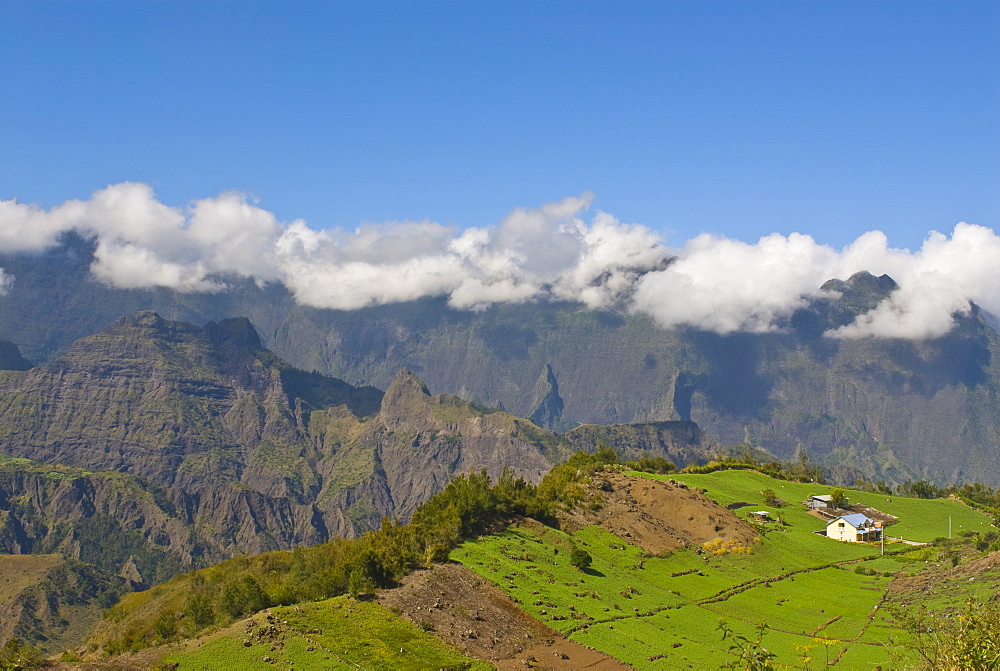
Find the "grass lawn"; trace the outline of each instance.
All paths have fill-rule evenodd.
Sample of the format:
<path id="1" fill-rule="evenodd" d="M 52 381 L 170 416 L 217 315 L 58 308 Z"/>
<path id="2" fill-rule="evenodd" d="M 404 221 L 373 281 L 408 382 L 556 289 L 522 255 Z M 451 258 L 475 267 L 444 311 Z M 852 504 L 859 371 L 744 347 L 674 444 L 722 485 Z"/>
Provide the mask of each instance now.
<path id="1" fill-rule="evenodd" d="M 918 570 L 924 553 L 937 558 L 937 550 L 889 544 L 886 551 L 907 550 L 907 554 L 881 556 L 881 546 L 838 542 L 813 533 L 825 525 L 799 503 L 811 495 L 831 492 L 831 487 L 779 481 L 755 472 L 733 470 L 709 474 L 639 476 L 678 480 L 702 489 L 721 505 L 737 502 L 751 503 L 745 510 L 768 510 L 787 524 L 770 523 L 750 554 L 715 556 L 689 547 L 657 558 L 598 527 L 587 527 L 571 535 L 532 524 L 468 542 L 453 552 L 451 557 L 498 585 L 532 615 L 574 639 L 639 668 L 716 668 L 734 659 L 728 648 L 735 639 L 723 641 L 720 623 L 752 641 L 761 636 L 756 625 L 767 624 L 760 643 L 773 652 L 779 664 L 820 666 L 828 659 L 847 669 L 911 663 L 904 633 L 883 617 L 883 600 L 891 578 L 884 575 Z M 957 501 L 909 499 L 847 490 L 852 503 L 871 506 L 900 518 L 888 533 L 924 543 L 946 534 L 949 515 L 955 532 L 989 530 L 989 518 Z M 594 561 L 585 573 L 570 566 L 569 554 L 573 546 L 585 549 Z M 780 508 L 763 505 L 761 492 L 769 488 L 788 503 Z"/>
<path id="2" fill-rule="evenodd" d="M 754 554 L 705 558 L 689 548 L 664 557 L 651 557 L 598 527 L 587 527 L 572 535 L 549 529 L 514 527 L 503 533 L 467 542 L 451 556 L 501 587 L 532 615 L 575 640 L 639 668 L 689 666 L 714 669 L 733 659 L 719 627 L 721 621 L 735 632 L 752 639 L 760 622 L 769 625 L 762 643 L 777 654 L 778 663 L 801 664 L 803 650 L 814 649 L 855 665 L 872 666 L 887 662 L 887 628 L 872 629 L 869 617 L 876 614 L 889 578 L 856 574 L 850 564 L 847 569 L 823 566 L 816 558 L 798 556 L 788 534 L 771 534 L 755 548 Z M 574 543 L 590 552 L 594 562 L 585 574 L 569 565 L 568 548 Z"/>
<path id="3" fill-rule="evenodd" d="M 467 657 L 378 604 L 340 597 L 293 607 L 271 608 L 277 632 L 259 643 L 252 632 L 270 625 L 264 612 L 253 616 L 255 627 L 248 633 L 244 622 L 227 629 L 191 651 L 168 655 L 165 661 L 179 664 L 179 669 L 239 669 L 288 667 L 286 659 L 294 660 L 295 669 L 474 669 L 486 671 L 491 665 Z M 262 660 L 264 656 L 277 660 L 276 666 Z M 249 640 L 254 644 L 246 647 L 243 640 Z"/>
<path id="4" fill-rule="evenodd" d="M 808 525 L 815 531 L 824 528 L 822 521 L 808 514 L 800 502 L 815 494 L 830 494 L 832 486 L 780 481 L 754 471 L 732 470 L 705 474 L 678 474 L 663 476 L 638 473 L 633 474 L 658 479 L 672 479 L 706 489 L 706 494 L 723 505 L 741 501 L 753 504 L 753 510 L 766 510 L 780 515 L 790 523 Z M 851 503 L 869 506 L 898 517 L 899 522 L 888 527 L 887 536 L 901 536 L 908 540 L 920 542 L 929 542 L 948 535 L 950 516 L 953 536 L 967 531 L 986 532 L 991 529 L 989 517 L 955 499 L 917 499 L 852 490 L 845 490 Z M 788 503 L 783 508 L 762 505 L 761 491 L 769 488 Z"/>

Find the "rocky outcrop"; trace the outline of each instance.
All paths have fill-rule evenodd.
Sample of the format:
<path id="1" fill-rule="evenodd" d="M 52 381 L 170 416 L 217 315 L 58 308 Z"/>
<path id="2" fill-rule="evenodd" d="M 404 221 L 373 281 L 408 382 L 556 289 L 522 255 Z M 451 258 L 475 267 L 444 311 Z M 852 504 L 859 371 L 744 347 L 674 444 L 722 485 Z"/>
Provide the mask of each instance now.
<path id="1" fill-rule="evenodd" d="M 528 418 L 537 425 L 545 428 L 554 429 L 560 428 L 564 406 L 564 400 L 559 396 L 558 382 L 550 364 L 546 364 L 536 384 L 534 394 L 533 410 L 528 414 Z"/>
<path id="2" fill-rule="evenodd" d="M 3 587 L 0 591 L 0 641 L 16 638 L 21 642 L 37 645 L 43 653 L 53 653 L 79 645 L 89 628 L 99 621 L 103 610 L 116 600 L 125 589 L 123 581 L 109 576 L 85 564 L 50 554 L 32 556 L 16 555 L 0 556 L 0 574 L 3 578 Z"/>
<path id="3" fill-rule="evenodd" d="M 8 553 L 60 552 L 150 584 L 182 566 L 203 565 L 239 553 L 254 553 L 325 541 L 333 536 L 351 536 L 379 525 L 381 517 L 407 519 L 419 503 L 443 488 L 454 474 L 484 468 L 496 479 L 505 466 L 536 482 L 570 447 L 555 435 L 502 412 L 480 408 L 447 394 L 432 396 L 421 380 L 408 370 L 400 371 L 386 393 L 293 368 L 263 348 L 247 319 L 232 319 L 200 328 L 142 311 L 122 319 L 100 333 L 77 342 L 63 358 L 28 371 L 0 377 L 0 453 L 23 461 L 7 459 L 0 471 L 0 542 Z M 121 536 L 118 543 L 135 551 L 105 555 L 88 543 L 97 532 Z"/>
<path id="4" fill-rule="evenodd" d="M 0 341 L 0 370 L 5 370 L 22 371 L 31 368 L 31 363 L 23 358 L 18 347 L 13 343 L 6 341 Z"/>
<path id="5" fill-rule="evenodd" d="M 594 452 L 601 444 L 614 450 L 625 459 L 634 460 L 644 456 L 662 456 L 680 467 L 706 461 L 718 446 L 695 423 L 688 421 L 672 421 L 614 425 L 581 425 L 563 435 L 579 450 Z"/>

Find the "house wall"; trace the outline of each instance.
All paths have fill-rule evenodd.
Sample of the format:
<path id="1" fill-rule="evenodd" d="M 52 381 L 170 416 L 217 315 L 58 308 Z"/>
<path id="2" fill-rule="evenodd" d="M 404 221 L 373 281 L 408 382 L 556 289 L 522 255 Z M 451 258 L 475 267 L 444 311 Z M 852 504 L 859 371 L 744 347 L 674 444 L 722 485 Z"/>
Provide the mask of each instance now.
<path id="1" fill-rule="evenodd" d="M 827 536 L 837 540 L 853 542 L 857 542 L 857 528 L 841 520 L 827 526 Z"/>

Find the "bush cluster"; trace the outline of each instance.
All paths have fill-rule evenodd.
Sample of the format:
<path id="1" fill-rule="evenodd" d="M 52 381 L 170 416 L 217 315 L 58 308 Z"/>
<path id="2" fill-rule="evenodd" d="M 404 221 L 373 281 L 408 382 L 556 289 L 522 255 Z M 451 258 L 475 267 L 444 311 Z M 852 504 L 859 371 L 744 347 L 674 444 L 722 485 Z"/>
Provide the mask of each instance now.
<path id="1" fill-rule="evenodd" d="M 267 607 L 285 605 L 349 594 L 357 598 L 391 585 L 421 564 L 447 559 L 449 551 L 467 538 L 474 537 L 521 515 L 549 521 L 553 504 L 540 497 L 537 488 L 506 469 L 495 485 L 484 471 L 455 477 L 446 488 L 417 509 L 410 524 L 401 524 L 385 518 L 380 528 L 355 539 L 337 539 L 314 547 L 266 553 L 251 558 L 240 556 L 217 565 L 182 576 L 150 592 L 164 594 L 182 593 L 182 601 L 163 605 L 141 618 L 137 600 L 150 598 L 148 593 L 132 595 L 108 611 L 105 619 L 125 625 L 104 647 L 109 654 L 117 654 L 195 635 L 209 627 L 222 626 Z"/>
<path id="2" fill-rule="evenodd" d="M 775 461 L 767 462 L 761 461 L 748 452 L 738 456 L 729 456 L 714 460 L 702 465 L 692 465 L 682 469 L 682 473 L 703 474 L 710 473 L 722 470 L 753 470 L 777 479 L 796 482 L 810 482 L 821 483 L 825 482 L 820 467 L 810 463 L 804 453 L 801 453 L 799 460 L 794 462 L 784 463 Z"/>

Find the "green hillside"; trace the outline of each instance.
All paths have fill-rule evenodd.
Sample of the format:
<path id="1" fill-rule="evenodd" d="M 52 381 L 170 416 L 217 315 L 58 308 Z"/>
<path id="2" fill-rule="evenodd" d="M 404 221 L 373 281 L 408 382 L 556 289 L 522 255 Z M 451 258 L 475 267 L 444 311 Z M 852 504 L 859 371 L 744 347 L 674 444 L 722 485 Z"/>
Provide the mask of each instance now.
<path id="1" fill-rule="evenodd" d="M 569 534 L 535 524 L 516 526 L 502 533 L 466 542 L 451 556 L 511 595 L 526 611 L 571 638 L 640 668 L 714 668 L 736 661 L 741 637 L 745 648 L 757 641 L 775 655 L 776 665 L 820 666 L 828 660 L 846 668 L 871 668 L 877 665 L 917 664 L 919 659 L 906 643 L 910 636 L 883 606 L 893 582 L 923 573 L 928 564 L 960 555 L 954 546 L 914 546 L 890 542 L 884 558 L 878 545 L 841 543 L 813 533 L 825 525 L 798 503 L 811 494 L 826 493 L 829 488 L 776 480 L 755 472 L 730 470 L 703 475 L 637 476 L 674 479 L 700 488 L 721 504 L 750 503 L 736 512 L 767 509 L 785 521 L 762 526 L 763 536 L 744 553 L 717 554 L 698 546 L 655 557 L 596 526 Z M 989 532 L 989 518 L 956 501 L 892 498 L 852 490 L 847 492 L 853 504 L 867 504 L 899 517 L 888 533 L 916 541 L 929 541 L 946 534 L 949 515 L 956 533 Z M 583 548 L 594 560 L 584 573 L 570 565 L 570 549 Z M 780 509 L 762 504 L 761 491 L 771 489 L 789 503 Z"/>
<path id="2" fill-rule="evenodd" d="M 908 540 L 879 544 L 842 543 L 814 533 L 825 525 L 799 502 L 829 488 L 779 480 L 748 470 L 658 475 L 623 470 L 612 451 L 603 449 L 592 455 L 579 453 L 553 471 L 536 487 L 507 473 L 494 485 L 484 472 L 457 478 L 418 509 L 410 525 L 391 524 L 354 539 L 230 560 L 126 597 L 108 611 L 88 641 L 88 656 L 114 664 L 148 665 L 169 662 L 184 668 L 266 668 L 274 664 L 310 668 L 470 668 L 475 658 L 538 666 L 537 651 L 513 658 L 475 640 L 480 636 L 510 635 L 499 622 L 529 616 L 551 629 L 533 634 L 534 640 L 578 644 L 638 668 L 746 668 L 748 654 L 778 666 L 813 668 L 828 663 L 850 668 L 919 666 L 964 619 L 956 617 L 969 599 L 986 613 L 1000 613 L 990 602 L 1000 585 L 1000 541 L 987 516 L 954 500 L 911 499 L 847 490 L 852 505 L 892 521 L 887 534 Z M 450 559 L 454 570 L 480 581 L 480 587 L 444 596 L 445 583 L 421 596 L 406 589 L 420 567 Z M 681 539 L 687 531 L 698 534 L 655 554 L 645 549 L 656 537 Z M 391 612 L 368 599 L 381 589 L 399 590 Z M 1000 629 L 987 622 L 966 640 L 994 640 Z M 770 510 L 777 521 L 751 524 L 749 511 Z M 500 598 L 513 612 L 480 610 Z M 435 617 L 447 610 L 450 624 L 438 631 Z M 951 517 L 954 539 L 938 535 Z M 785 502 L 764 504 L 767 489 Z M 541 653 L 564 655 L 565 646 Z"/>
<path id="3" fill-rule="evenodd" d="M 780 516 L 795 527 L 812 525 L 812 530 L 822 530 L 823 522 L 808 514 L 803 506 L 797 504 L 815 494 L 829 494 L 833 488 L 828 485 L 779 481 L 754 471 L 738 470 L 727 470 L 706 474 L 677 474 L 670 476 L 657 476 L 635 473 L 645 477 L 676 479 L 692 486 L 705 488 L 707 494 L 723 506 L 738 502 L 753 502 L 753 510 L 766 510 Z M 899 521 L 888 528 L 887 536 L 901 536 L 908 540 L 927 543 L 937 538 L 948 536 L 948 521 L 951 516 L 953 536 L 968 531 L 986 533 L 990 528 L 990 518 L 954 499 L 918 499 L 853 490 L 846 490 L 852 505 L 868 506 L 897 517 Z M 790 504 L 780 509 L 765 505 L 760 493 L 768 488 Z"/>
<path id="4" fill-rule="evenodd" d="M 380 605 L 341 597 L 293 607 L 279 607 L 246 619 L 181 651 L 167 654 L 162 661 L 179 669 L 197 669 L 238 670 L 269 667 L 273 664 L 287 664 L 290 659 L 296 669 L 490 669 L 490 665 L 467 657 Z"/>

